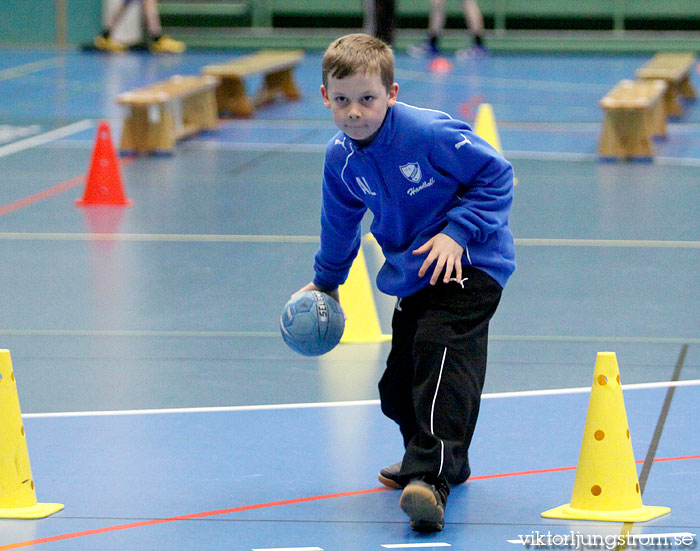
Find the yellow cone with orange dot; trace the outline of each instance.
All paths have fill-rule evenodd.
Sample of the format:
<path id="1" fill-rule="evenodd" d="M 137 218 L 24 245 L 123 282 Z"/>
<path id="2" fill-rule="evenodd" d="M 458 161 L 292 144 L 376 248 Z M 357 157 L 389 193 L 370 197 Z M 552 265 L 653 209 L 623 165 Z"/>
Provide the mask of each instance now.
<path id="1" fill-rule="evenodd" d="M 36 496 L 20 408 L 16 384 L 9 351 L 0 349 L 0 518 L 11 519 L 34 519 L 43 518 L 63 509 L 65 505 L 56 503 L 37 503 Z"/>
<path id="2" fill-rule="evenodd" d="M 668 507 L 643 505 L 623 397 L 617 360 L 614 352 L 598 352 L 584 432 L 579 458 L 571 503 L 543 512 L 542 516 L 547 518 L 612 521 L 617 522 L 644 522 L 670 512 Z"/>

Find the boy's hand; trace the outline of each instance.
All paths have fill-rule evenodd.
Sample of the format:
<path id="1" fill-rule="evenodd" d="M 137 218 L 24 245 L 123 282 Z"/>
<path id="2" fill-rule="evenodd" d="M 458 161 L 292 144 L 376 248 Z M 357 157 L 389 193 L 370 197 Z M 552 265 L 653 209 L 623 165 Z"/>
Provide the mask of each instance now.
<path id="1" fill-rule="evenodd" d="M 420 269 L 418 273 L 419 277 L 423 277 L 435 261 L 436 265 L 429 283 L 435 286 L 444 267 L 445 274 L 443 278 L 443 283 L 448 283 L 453 276 L 454 270 L 454 277 L 461 281 L 462 277 L 462 265 L 461 260 L 464 248 L 452 238 L 443 233 L 439 233 L 413 252 L 414 256 L 429 253 Z"/>
<path id="2" fill-rule="evenodd" d="M 291 295 L 291 299 L 292 298 L 301 293 L 308 291 L 317 291 L 324 292 L 332 297 L 340 304 L 339 291 L 337 288 L 333 291 L 327 291 L 319 288 L 312 282 L 311 282 L 300 289 L 296 292 Z"/>

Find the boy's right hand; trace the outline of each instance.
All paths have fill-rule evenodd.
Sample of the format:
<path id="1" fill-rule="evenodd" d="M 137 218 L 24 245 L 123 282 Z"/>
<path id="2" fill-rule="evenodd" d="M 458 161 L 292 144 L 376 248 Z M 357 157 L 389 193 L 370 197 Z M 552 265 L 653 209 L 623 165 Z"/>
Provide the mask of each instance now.
<path id="1" fill-rule="evenodd" d="M 308 291 L 318 291 L 323 292 L 329 295 L 335 299 L 340 304 L 339 292 L 338 288 L 332 291 L 323 290 L 318 287 L 312 282 L 311 282 L 300 289 L 296 292 L 291 295 L 292 298 L 296 296 L 301 293 Z"/>

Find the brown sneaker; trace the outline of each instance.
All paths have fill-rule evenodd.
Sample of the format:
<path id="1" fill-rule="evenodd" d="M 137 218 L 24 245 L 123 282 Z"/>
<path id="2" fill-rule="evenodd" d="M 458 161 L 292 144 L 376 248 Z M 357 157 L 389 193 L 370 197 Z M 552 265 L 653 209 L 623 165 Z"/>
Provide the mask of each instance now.
<path id="1" fill-rule="evenodd" d="M 417 532 L 430 532 L 441 531 L 444 527 L 444 515 L 447 498 L 447 489 L 441 486 L 436 487 L 420 479 L 414 479 L 404 489 L 400 499 L 400 508 L 409 516 L 411 527 Z"/>
<path id="2" fill-rule="evenodd" d="M 382 484 L 392 489 L 402 489 L 405 487 L 399 481 L 399 477 L 402 464 L 402 460 L 398 462 L 383 468 L 379 471 L 378 479 Z"/>

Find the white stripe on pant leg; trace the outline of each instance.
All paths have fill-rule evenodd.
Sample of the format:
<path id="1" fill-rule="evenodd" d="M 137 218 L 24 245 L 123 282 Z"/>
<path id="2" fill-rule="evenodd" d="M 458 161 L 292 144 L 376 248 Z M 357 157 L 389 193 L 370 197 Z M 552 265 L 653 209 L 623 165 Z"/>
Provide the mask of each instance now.
<path id="1" fill-rule="evenodd" d="M 444 442 L 440 438 L 435 435 L 434 426 L 434 414 L 436 401 L 438 392 L 440 387 L 441 379 L 445 363 L 446 355 L 447 351 L 447 347 L 445 347 L 443 354 L 439 375 L 433 400 L 431 410 L 431 415 L 430 426 L 431 434 L 436 437 L 440 441 L 441 447 L 441 451 L 440 466 L 438 474 L 438 478 L 441 475 L 443 467 L 444 461 Z"/>

